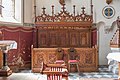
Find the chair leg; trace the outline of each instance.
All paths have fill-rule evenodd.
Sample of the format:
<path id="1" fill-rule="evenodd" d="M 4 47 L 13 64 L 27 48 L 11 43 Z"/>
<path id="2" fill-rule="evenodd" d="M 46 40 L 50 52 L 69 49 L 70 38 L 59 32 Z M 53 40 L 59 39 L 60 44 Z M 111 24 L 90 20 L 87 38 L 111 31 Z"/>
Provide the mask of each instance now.
<path id="1" fill-rule="evenodd" d="M 70 73 L 70 66 L 72 65 L 68 64 L 68 70 Z"/>
<path id="2" fill-rule="evenodd" d="M 76 64 L 77 66 L 78 73 L 80 73 L 79 66 L 79 64 Z"/>

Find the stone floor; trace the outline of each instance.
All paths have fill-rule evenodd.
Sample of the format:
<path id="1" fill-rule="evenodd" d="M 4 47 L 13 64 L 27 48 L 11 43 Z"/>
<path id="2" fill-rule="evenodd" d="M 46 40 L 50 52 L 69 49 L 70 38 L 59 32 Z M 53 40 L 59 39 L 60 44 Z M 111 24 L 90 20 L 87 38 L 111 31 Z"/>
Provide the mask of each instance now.
<path id="1" fill-rule="evenodd" d="M 104 66 L 105 67 L 100 67 L 98 72 L 88 72 L 90 73 L 87 72 L 79 74 L 77 73 L 69 73 L 69 80 L 117 80 L 118 78 L 118 73 L 115 74 L 110 71 L 108 71 L 108 68 Z M 0 77 L 0 80 L 47 80 L 46 77 L 46 75 L 44 75 L 37 73 L 32 73 L 31 70 L 24 70 L 18 73 L 14 73 L 8 77 Z"/>

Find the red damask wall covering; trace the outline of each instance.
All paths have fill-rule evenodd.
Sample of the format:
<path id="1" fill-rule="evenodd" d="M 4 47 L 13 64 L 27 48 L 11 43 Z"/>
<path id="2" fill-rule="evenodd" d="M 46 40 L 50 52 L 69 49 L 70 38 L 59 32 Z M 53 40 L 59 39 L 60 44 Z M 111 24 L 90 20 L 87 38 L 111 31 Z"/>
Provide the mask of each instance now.
<path id="1" fill-rule="evenodd" d="M 31 66 L 31 45 L 32 45 L 34 40 L 33 39 L 34 32 L 34 28 L 26 27 L 11 27 L 1 26 L 0 29 L 1 33 L 2 31 L 3 36 L 3 40 L 15 40 L 17 43 L 17 49 L 13 50 L 10 50 L 8 54 L 8 65 L 12 68 L 13 66 L 13 68 L 15 67 L 19 69 L 24 68 L 24 69 L 32 67 Z"/>

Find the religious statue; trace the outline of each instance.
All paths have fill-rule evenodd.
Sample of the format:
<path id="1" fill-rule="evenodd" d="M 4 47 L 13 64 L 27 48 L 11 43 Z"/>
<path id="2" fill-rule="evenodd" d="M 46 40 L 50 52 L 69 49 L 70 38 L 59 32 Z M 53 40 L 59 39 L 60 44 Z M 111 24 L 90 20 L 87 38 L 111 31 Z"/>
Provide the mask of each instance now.
<path id="1" fill-rule="evenodd" d="M 117 25 L 120 30 L 120 19 L 118 15 L 117 20 Z"/>
<path id="2" fill-rule="evenodd" d="M 112 1 L 113 0 L 106 0 L 106 3 L 109 5 Z"/>
<path id="3" fill-rule="evenodd" d="M 65 4 L 65 0 L 59 0 L 59 2 L 62 6 L 63 5 Z"/>

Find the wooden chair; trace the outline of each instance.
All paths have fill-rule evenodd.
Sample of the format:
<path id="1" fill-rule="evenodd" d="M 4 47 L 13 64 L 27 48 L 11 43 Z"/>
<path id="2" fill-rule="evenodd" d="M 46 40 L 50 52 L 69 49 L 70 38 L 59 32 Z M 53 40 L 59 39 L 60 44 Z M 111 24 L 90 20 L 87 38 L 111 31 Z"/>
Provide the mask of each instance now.
<path id="1" fill-rule="evenodd" d="M 77 70 L 80 74 L 79 68 L 79 64 L 78 57 L 76 50 L 74 48 L 70 48 L 69 50 L 68 48 L 68 59 L 69 57 L 68 62 L 68 68 L 69 72 L 71 68 L 70 69 L 71 65 L 76 65 L 77 69 Z"/>

